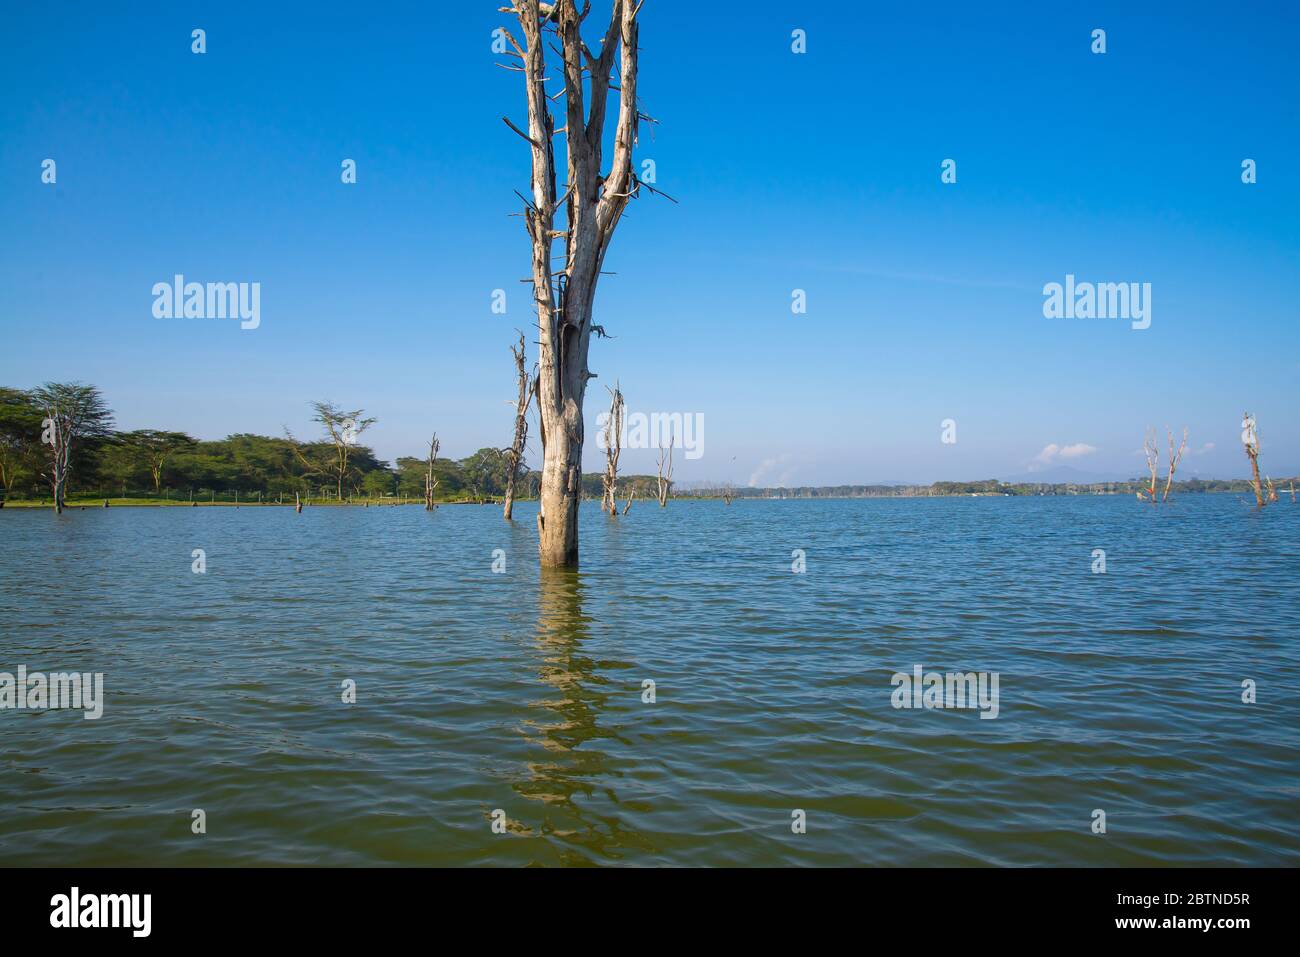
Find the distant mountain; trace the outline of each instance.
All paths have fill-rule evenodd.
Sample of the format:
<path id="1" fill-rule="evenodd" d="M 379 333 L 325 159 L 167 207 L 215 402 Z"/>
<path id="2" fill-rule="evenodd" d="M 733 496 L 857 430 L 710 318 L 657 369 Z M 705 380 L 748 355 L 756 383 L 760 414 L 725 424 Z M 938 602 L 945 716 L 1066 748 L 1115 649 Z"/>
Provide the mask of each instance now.
<path id="1" fill-rule="evenodd" d="M 1014 484 L 1031 483 L 1059 484 L 1063 483 L 1088 484 L 1105 482 L 1124 481 L 1139 477 L 1136 472 L 1127 475 L 1116 472 L 1111 473 L 1087 472 L 1066 466 L 1054 466 L 1037 471 L 1033 471 L 1002 477 L 1000 481 Z"/>

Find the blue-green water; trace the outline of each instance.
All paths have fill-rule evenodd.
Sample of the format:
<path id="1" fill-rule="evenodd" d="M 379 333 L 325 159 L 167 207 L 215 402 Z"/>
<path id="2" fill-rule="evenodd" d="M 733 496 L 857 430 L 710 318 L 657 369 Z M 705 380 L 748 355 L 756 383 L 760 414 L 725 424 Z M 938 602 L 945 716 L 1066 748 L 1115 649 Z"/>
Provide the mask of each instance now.
<path id="1" fill-rule="evenodd" d="M 0 860 L 9 865 L 490 864 L 1256 865 L 1300 862 L 1300 662 L 1300 507 L 1284 501 L 1259 513 L 1236 496 L 1184 496 L 1163 509 L 1120 498 L 768 501 L 639 503 L 617 522 L 584 505 L 580 573 L 538 575 L 533 504 L 522 504 L 511 527 L 496 508 L 194 508 L 0 512 L 0 671 L 103 671 L 107 703 L 99 721 L 69 710 L 0 710 Z M 894 709 L 890 677 L 920 664 L 925 670 L 999 673 L 999 717 L 980 720 L 978 711 Z M 190 832 L 194 808 L 206 811 L 207 834 Z M 206 550 L 207 574 L 192 572 L 192 549 Z M 805 550 L 806 573 L 791 573 L 793 549 Z M 1242 703 L 1243 680 L 1257 682 L 1256 703 Z M 1106 834 L 1092 833 L 1095 808 L 1106 811 Z M 806 812 L 806 833 L 792 833 L 793 810 Z M 1106 550 L 1106 574 L 1092 573 L 1096 548 Z M 346 679 L 357 682 L 356 704 L 341 701 Z M 643 680 L 656 681 L 655 703 L 642 702 Z M 504 551 L 506 570 L 493 573 L 494 549 Z M 493 833 L 496 808 L 509 826 Z"/>

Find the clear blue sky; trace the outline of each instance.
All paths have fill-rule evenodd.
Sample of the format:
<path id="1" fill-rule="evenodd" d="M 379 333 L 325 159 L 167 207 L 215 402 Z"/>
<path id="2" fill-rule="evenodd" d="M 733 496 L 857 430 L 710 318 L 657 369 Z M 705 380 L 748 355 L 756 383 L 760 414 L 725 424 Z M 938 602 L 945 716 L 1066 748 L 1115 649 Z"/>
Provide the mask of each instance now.
<path id="1" fill-rule="evenodd" d="M 1268 472 L 1300 471 L 1300 115 L 1300 13 L 1292 3 L 881 4 L 647 1 L 641 15 L 643 109 L 662 121 L 637 152 L 656 161 L 659 187 L 681 200 L 637 199 L 616 235 L 597 302 L 598 319 L 616 338 L 593 345 L 587 459 L 595 465 L 594 416 L 617 378 L 632 410 L 703 412 L 705 457 L 677 465 L 679 479 L 796 484 L 980 478 L 1025 473 L 1036 460 L 1102 474 L 1136 475 L 1146 425 L 1192 428 L 1186 473 L 1236 477 L 1247 470 L 1238 435 L 1242 410 L 1257 413 Z M 308 401 L 327 398 L 379 417 L 368 438 L 383 458 L 416 453 L 434 428 L 452 457 L 510 440 L 512 329 L 532 326 L 524 288 L 529 256 L 513 190 L 528 188 L 528 149 L 499 119 L 524 120 L 522 86 L 490 50 L 499 0 L 436 4 L 22 4 L 5 9 L 0 46 L 0 383 L 24 388 L 52 378 L 88 380 L 103 389 L 123 428 L 164 427 L 214 439 L 233 431 L 312 434 Z M 260 281 L 262 325 L 153 319 L 151 286 L 179 272 L 196 281 Z M 1151 282 L 1152 327 L 1141 332 L 1118 320 L 1044 319 L 1042 286 L 1070 273 L 1082 280 Z M 652 452 L 628 452 L 629 470 L 653 471 Z M 343 158 L 358 161 L 358 184 L 339 183 Z M 1240 183 L 1242 159 L 1258 161 L 1258 184 Z M 496 287 L 509 292 L 507 316 L 489 312 Z M 207 54 L 190 53 L 192 28 L 207 30 Z M 793 288 L 807 290 L 808 314 L 790 313 Z M 40 162 L 57 160 L 58 184 L 42 185 Z M 943 159 L 958 161 L 958 183 L 940 184 Z M 1107 30 L 1107 54 L 1090 53 L 1090 32 Z M 944 418 L 957 420 L 957 444 L 939 442 Z M 807 54 L 790 52 L 792 29 L 807 31 Z M 1051 446 L 1094 449 L 1067 459 L 1042 453 Z"/>

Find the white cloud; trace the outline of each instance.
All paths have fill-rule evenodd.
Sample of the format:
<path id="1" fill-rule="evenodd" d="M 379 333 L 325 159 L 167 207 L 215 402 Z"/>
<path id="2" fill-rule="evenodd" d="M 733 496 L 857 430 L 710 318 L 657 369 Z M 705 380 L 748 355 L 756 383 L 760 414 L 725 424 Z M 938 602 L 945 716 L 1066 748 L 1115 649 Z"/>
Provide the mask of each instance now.
<path id="1" fill-rule="evenodd" d="M 1030 471 L 1036 471 L 1064 460 L 1070 460 L 1096 453 L 1099 449 L 1086 443 L 1079 442 L 1063 446 L 1056 443 L 1051 443 L 1045 446 L 1033 459 L 1030 466 Z"/>
<path id="2" fill-rule="evenodd" d="M 1068 459 L 1080 457 L 1092 454 L 1098 451 L 1097 448 L 1085 443 L 1075 443 L 1064 447 L 1060 451 L 1060 457 Z"/>

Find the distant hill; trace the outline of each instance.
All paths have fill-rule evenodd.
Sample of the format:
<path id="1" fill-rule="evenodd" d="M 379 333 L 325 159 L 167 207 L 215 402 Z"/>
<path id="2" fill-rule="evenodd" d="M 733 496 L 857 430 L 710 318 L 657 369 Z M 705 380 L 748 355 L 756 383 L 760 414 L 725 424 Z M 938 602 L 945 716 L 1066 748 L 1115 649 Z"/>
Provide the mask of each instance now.
<path id="1" fill-rule="evenodd" d="M 1095 472 L 1088 472 L 1066 466 L 1055 466 L 1037 471 L 1033 471 L 999 477 L 1000 481 L 1010 484 L 1088 484 L 1123 481 L 1141 477 L 1137 473 L 1123 474 L 1116 472 L 1107 473 Z"/>

